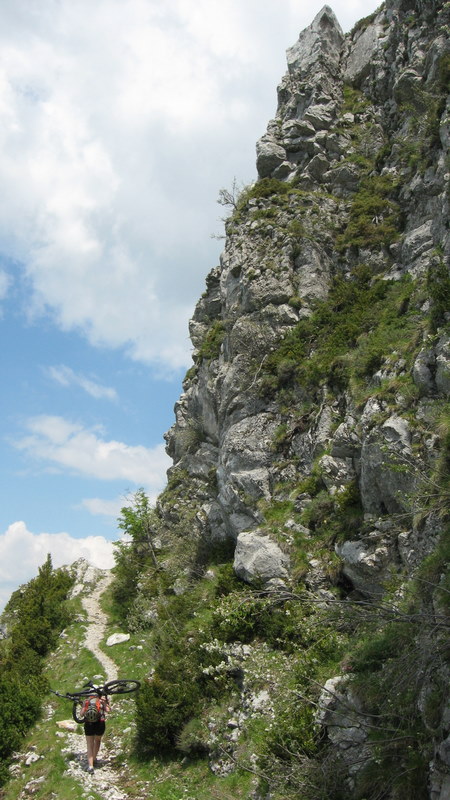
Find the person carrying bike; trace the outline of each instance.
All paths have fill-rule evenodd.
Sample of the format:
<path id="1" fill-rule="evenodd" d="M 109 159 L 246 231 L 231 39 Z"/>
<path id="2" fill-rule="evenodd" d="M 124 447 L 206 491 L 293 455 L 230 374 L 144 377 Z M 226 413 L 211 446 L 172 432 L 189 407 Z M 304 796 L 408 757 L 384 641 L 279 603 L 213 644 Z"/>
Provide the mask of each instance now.
<path id="1" fill-rule="evenodd" d="M 114 694 L 118 696 L 135 692 L 140 688 L 140 681 L 132 679 L 114 679 L 101 686 L 97 686 L 91 681 L 85 684 L 81 691 L 61 693 L 50 688 L 51 693 L 59 697 L 72 701 L 72 716 L 75 722 L 84 725 L 87 747 L 88 773 L 93 773 L 105 728 L 106 715 L 110 710 L 109 696 Z"/>
<path id="2" fill-rule="evenodd" d="M 106 714 L 110 712 L 110 704 L 108 698 L 102 693 L 100 689 L 95 689 L 90 696 L 85 699 L 80 714 L 83 721 L 86 740 L 87 750 L 88 772 L 92 774 L 97 763 L 97 758 L 106 726 Z"/>

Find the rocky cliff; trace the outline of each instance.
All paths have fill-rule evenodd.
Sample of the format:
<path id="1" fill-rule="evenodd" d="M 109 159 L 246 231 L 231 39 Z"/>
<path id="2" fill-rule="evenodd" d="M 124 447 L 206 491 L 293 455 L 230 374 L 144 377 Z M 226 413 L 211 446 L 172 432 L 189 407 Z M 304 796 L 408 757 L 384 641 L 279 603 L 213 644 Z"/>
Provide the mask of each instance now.
<path id="1" fill-rule="evenodd" d="M 428 798 L 443 800 L 450 796 L 449 615 L 450 576 L 448 571 L 450 430 L 450 238 L 448 229 L 450 4 L 441 0 L 389 0 L 345 36 L 332 10 L 326 5 L 287 53 L 287 71 L 278 88 L 278 112 L 257 144 L 258 181 L 239 192 L 225 193 L 230 206 L 221 264 L 211 271 L 189 327 L 195 355 L 175 410 L 176 422 L 167 435 L 167 449 L 174 463 L 157 506 L 158 537 L 177 562 L 176 593 L 188 592 L 192 581 L 207 574 L 217 553 L 228 553 L 236 574 L 272 611 L 303 615 L 287 645 L 265 638 L 261 628 L 252 643 L 284 652 L 278 675 L 296 672 L 289 690 L 313 714 L 292 733 L 286 720 L 293 711 L 278 698 L 266 701 L 266 711 L 277 731 L 258 762 L 259 785 L 252 797 L 293 797 Z M 300 654 L 331 614 L 337 662 L 314 639 L 311 663 L 299 667 Z M 241 702 L 245 709 L 246 667 L 256 656 L 240 652 Z M 238 733 L 226 751 L 236 764 Z M 265 691 L 278 682 L 267 667 Z"/>

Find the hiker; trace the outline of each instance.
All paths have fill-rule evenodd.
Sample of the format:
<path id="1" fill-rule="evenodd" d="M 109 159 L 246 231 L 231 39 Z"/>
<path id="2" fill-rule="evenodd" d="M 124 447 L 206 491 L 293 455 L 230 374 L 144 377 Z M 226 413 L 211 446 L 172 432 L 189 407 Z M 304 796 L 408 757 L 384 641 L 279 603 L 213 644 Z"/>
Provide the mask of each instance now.
<path id="1" fill-rule="evenodd" d="M 86 739 L 87 749 L 88 771 L 91 775 L 94 771 L 94 768 L 97 764 L 97 757 L 106 725 L 105 724 L 106 714 L 110 712 L 110 705 L 107 697 L 102 695 L 100 691 L 97 690 L 85 700 L 81 713 L 84 723 L 84 728 Z"/>

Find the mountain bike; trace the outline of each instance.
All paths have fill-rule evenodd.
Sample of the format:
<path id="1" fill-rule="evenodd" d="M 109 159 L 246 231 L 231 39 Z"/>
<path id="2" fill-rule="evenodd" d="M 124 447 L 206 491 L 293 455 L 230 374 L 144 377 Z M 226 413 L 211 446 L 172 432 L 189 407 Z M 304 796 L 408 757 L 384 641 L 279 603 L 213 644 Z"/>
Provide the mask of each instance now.
<path id="1" fill-rule="evenodd" d="M 72 692 L 68 692 L 63 694 L 55 690 L 50 689 L 51 693 L 64 699 L 68 699 L 72 701 L 72 718 L 79 724 L 83 723 L 84 719 L 77 716 L 77 707 L 83 705 L 84 699 L 91 696 L 96 693 L 99 697 L 111 695 L 118 695 L 129 694 L 139 689 L 140 685 L 140 681 L 134 680 L 116 679 L 99 686 L 90 681 L 84 685 L 80 691 Z"/>

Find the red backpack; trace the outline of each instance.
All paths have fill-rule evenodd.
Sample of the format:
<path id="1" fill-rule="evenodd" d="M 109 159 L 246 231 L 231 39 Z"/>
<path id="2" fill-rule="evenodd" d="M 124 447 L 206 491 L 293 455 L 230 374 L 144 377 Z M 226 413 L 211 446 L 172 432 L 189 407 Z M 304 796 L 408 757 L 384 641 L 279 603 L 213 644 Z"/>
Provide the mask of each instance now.
<path id="1" fill-rule="evenodd" d="M 84 701 L 82 715 L 85 721 L 92 723 L 103 720 L 104 719 L 103 708 L 103 704 L 101 698 L 97 695 L 93 695 Z"/>

